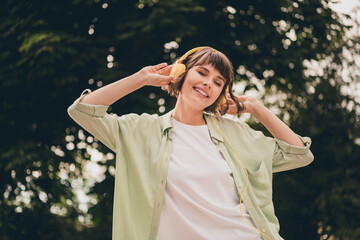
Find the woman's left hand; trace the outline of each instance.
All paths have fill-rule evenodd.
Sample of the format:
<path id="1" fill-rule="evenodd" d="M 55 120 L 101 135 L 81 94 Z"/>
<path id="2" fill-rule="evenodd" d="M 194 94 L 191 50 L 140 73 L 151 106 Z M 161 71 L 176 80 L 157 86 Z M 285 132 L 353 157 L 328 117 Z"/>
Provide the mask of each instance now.
<path id="1" fill-rule="evenodd" d="M 226 113 L 229 114 L 233 115 L 237 115 L 243 113 L 249 113 L 254 114 L 256 109 L 259 109 L 259 107 L 263 106 L 262 103 L 255 98 L 250 96 L 234 96 L 239 102 L 241 107 L 243 107 L 243 110 L 238 113 L 236 104 L 232 99 L 228 97 L 227 100 L 229 104 L 229 107 Z"/>

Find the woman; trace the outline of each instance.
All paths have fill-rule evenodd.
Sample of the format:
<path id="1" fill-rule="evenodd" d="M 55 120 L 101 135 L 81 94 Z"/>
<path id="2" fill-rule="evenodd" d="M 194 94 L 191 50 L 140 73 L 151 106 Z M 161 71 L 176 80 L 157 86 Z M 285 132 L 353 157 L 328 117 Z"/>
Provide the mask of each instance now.
<path id="1" fill-rule="evenodd" d="M 231 93 L 234 76 L 232 64 L 225 55 L 209 47 L 201 47 L 188 51 L 173 67 L 162 64 L 146 67 L 135 74 L 91 92 L 87 90 L 69 107 L 68 113 L 77 123 L 96 137 L 116 153 L 116 171 L 113 222 L 113 239 L 157 239 L 161 240 L 190 239 L 245 239 L 249 240 L 272 239 L 282 239 L 278 232 L 279 224 L 274 212 L 272 200 L 272 173 L 305 166 L 313 160 L 313 156 L 309 149 L 311 142 L 310 138 L 297 136 L 292 130 L 255 98 L 247 97 L 236 97 Z M 140 115 L 132 114 L 121 116 L 106 113 L 108 106 L 128 94 L 146 85 L 166 88 L 170 94 L 178 97 L 175 108 L 163 116 L 144 114 Z M 266 137 L 261 132 L 251 129 L 247 124 L 219 116 L 218 112 L 233 114 L 247 112 L 253 115 L 267 128 L 274 138 Z"/>

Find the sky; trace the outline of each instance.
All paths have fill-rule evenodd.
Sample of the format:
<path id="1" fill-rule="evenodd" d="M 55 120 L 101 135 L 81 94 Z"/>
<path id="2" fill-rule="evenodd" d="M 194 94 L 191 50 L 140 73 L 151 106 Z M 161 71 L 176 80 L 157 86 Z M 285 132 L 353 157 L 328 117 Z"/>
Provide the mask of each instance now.
<path id="1" fill-rule="evenodd" d="M 352 9 L 356 8 L 354 7 L 359 7 L 360 9 L 360 0 L 338 0 L 338 3 L 334 4 L 329 4 L 330 7 L 335 11 L 341 13 L 349 14 L 352 20 L 353 19 L 357 19 L 358 22 L 360 22 L 360 11 L 356 11 L 358 12 L 357 16 L 355 13 L 351 13 Z M 350 91 L 353 93 L 351 94 L 357 98 L 355 99 L 360 99 L 360 82 L 358 82 L 353 85 L 352 84 Z M 360 33 L 360 28 L 358 27 L 357 27 L 350 30 L 347 35 L 350 36 L 355 35 L 359 35 Z M 345 19 L 344 18 L 344 23 L 349 24 L 352 22 Z M 355 61 L 358 63 L 357 66 L 360 66 L 360 65 L 359 61 Z"/>
<path id="2" fill-rule="evenodd" d="M 360 0 L 339 0 L 338 3 L 334 4 L 335 3 L 329 4 L 331 8 L 335 11 L 339 12 L 340 13 L 350 13 L 353 8 L 360 5 Z M 334 3 L 334 0 L 333 1 Z"/>

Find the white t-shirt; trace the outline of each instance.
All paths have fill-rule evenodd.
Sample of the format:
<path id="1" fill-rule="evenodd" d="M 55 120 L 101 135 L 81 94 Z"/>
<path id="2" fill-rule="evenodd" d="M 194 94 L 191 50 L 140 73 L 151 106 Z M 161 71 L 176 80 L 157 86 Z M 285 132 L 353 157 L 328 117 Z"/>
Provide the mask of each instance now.
<path id="1" fill-rule="evenodd" d="M 198 240 L 202 239 L 211 240 L 217 240 L 221 239 L 232 240 L 246 239 L 247 240 L 261 240 L 261 235 L 246 222 L 241 215 L 239 207 L 239 199 L 234 181 L 231 175 L 231 171 L 226 161 L 211 139 L 207 125 L 195 126 L 187 125 L 179 122 L 172 118 L 173 128 L 171 132 L 171 136 L 173 143 L 173 147 L 168 172 L 166 188 L 163 208 L 161 214 L 158 236 L 158 240 L 181 240 L 185 239 Z M 251 224 L 255 226 L 245 206 L 241 204 L 244 215 Z"/>

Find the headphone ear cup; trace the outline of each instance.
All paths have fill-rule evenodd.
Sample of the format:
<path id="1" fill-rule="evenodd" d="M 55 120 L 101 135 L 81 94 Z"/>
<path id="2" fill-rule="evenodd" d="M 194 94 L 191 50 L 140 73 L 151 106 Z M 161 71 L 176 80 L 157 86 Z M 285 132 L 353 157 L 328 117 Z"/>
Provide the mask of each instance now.
<path id="1" fill-rule="evenodd" d="M 183 64 L 179 63 L 175 63 L 170 72 L 170 75 L 176 77 L 176 78 L 180 76 L 180 75 L 186 71 L 186 66 Z"/>

